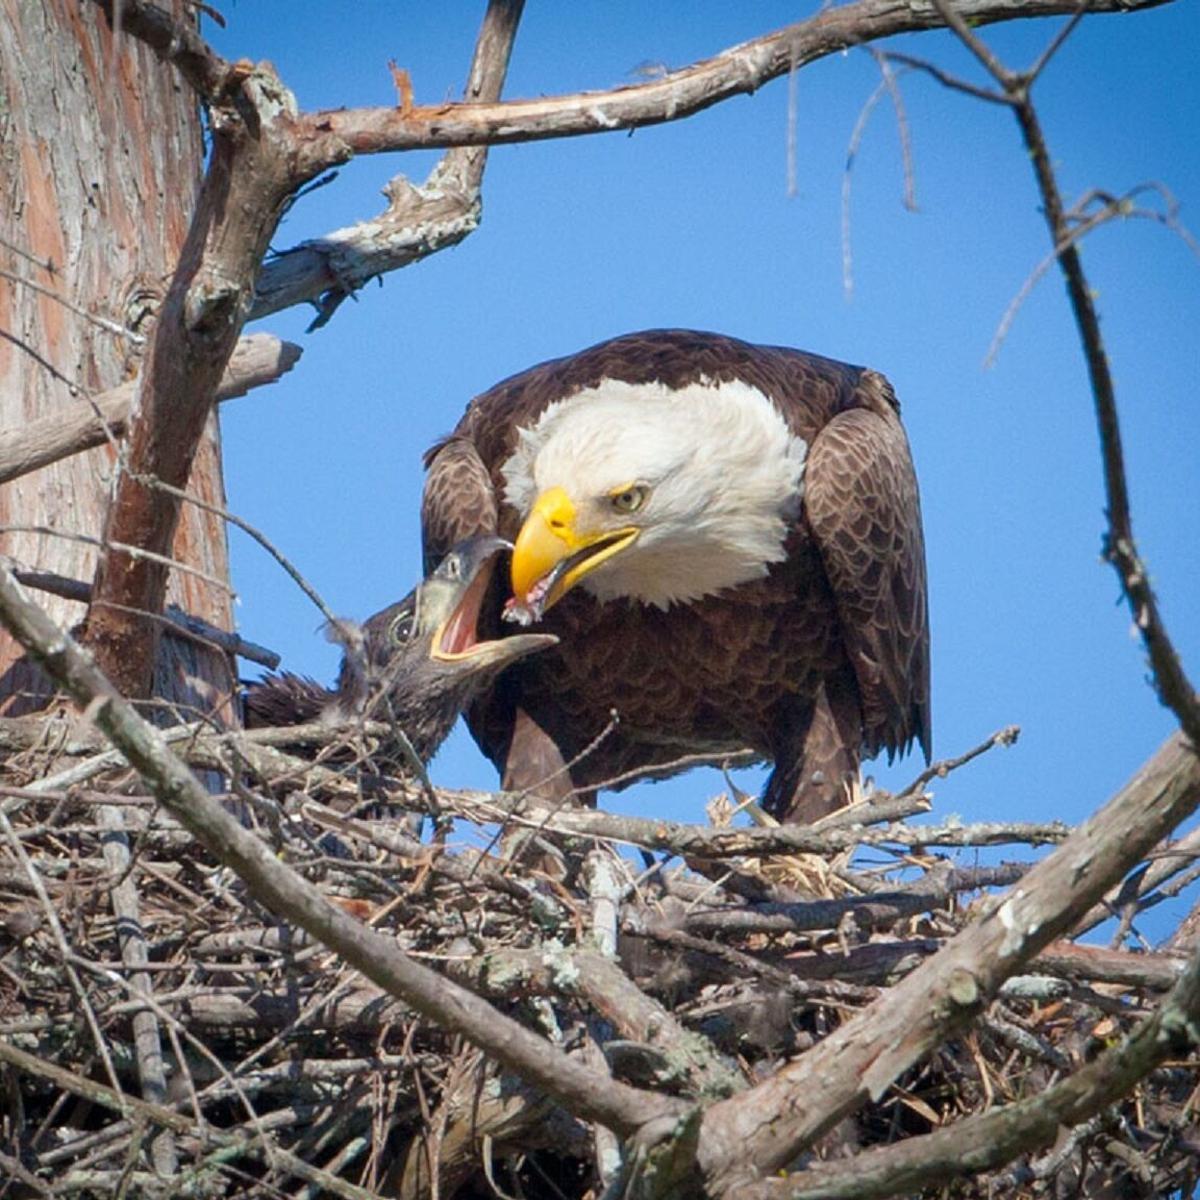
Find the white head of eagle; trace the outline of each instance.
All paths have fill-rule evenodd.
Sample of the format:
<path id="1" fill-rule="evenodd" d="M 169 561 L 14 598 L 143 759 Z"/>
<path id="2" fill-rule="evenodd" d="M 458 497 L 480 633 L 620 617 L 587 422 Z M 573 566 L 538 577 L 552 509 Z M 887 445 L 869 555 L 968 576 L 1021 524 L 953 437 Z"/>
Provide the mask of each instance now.
<path id="1" fill-rule="evenodd" d="M 527 592 L 557 566 L 556 596 L 578 582 L 602 602 L 623 596 L 663 608 L 703 597 L 764 575 L 771 564 L 785 559 L 785 533 L 800 511 L 806 443 L 791 432 L 769 397 L 742 381 L 701 380 L 674 391 L 660 383 L 632 384 L 609 379 L 550 404 L 531 427 L 519 431 L 519 446 L 502 467 L 506 500 L 520 515 L 524 525 L 514 558 L 514 584 Z"/>

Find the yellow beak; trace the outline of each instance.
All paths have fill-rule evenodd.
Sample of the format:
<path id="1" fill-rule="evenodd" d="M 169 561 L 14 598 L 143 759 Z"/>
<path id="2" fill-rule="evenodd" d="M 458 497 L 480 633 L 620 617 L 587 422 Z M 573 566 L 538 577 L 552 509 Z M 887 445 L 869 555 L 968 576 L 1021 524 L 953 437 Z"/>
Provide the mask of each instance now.
<path id="1" fill-rule="evenodd" d="M 576 508 L 563 488 L 553 487 L 539 496 L 516 539 L 512 558 L 511 577 L 514 596 L 522 603 L 528 602 L 534 586 L 552 576 L 545 594 L 539 598 L 539 610 L 544 613 L 586 575 L 636 540 L 640 531 L 636 526 L 582 534 L 576 529 Z"/>

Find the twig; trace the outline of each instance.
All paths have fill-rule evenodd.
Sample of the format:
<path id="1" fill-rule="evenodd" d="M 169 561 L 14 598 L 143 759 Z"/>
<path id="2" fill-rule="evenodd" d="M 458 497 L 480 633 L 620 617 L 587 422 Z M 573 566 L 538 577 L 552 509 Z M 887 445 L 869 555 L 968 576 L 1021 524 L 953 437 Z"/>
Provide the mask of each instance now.
<path id="1" fill-rule="evenodd" d="M 902 1070 L 919 1060 L 978 1009 L 1002 983 L 1069 927 L 1109 885 L 1200 803 L 1200 763 L 1178 736 L 1168 741 L 1149 766 L 1063 844 L 1029 871 L 1015 890 L 990 906 L 987 916 L 967 926 L 928 961 L 800 1058 L 743 1097 L 714 1104 L 702 1116 L 698 1155 L 709 1179 L 740 1180 L 749 1170 L 775 1170 L 866 1098 L 881 1095 Z M 776 1114 L 768 1124 L 762 1122 L 765 1113 Z"/>
<path id="2" fill-rule="evenodd" d="M 169 606 L 164 614 L 147 614 L 169 623 L 183 636 L 190 636 L 272 670 L 279 666 L 280 656 L 272 651 L 242 638 L 239 634 L 221 629 L 174 606 Z M 91 600 L 92 584 L 53 573 L 26 568 L 7 556 L 0 557 L 18 581 L 26 586 L 84 604 Z"/>
<path id="3" fill-rule="evenodd" d="M 175 570 L 199 579 L 230 596 L 237 595 L 228 582 L 201 569 L 171 557 L 153 552 L 125 542 L 109 542 L 108 544 L 135 559 L 156 565 L 161 568 Z M 28 533 L 78 542 L 87 545 L 103 548 L 105 544 L 104 539 L 80 532 L 63 530 L 49 526 L 26 524 L 0 524 L 0 533 Z M 117 605 L 123 611 L 134 611 L 129 606 Z M 152 610 L 138 609 L 139 614 L 149 614 Z"/>
<path id="4" fill-rule="evenodd" d="M 27 288 L 54 301 L 104 331 L 138 344 L 144 343 L 144 337 L 114 321 L 98 316 L 75 304 L 54 289 L 38 283 L 19 273 L 0 267 L 0 278 L 4 278 L 13 283 Z"/>
<path id="5" fill-rule="evenodd" d="M 870 1200 L 925 1188 L 968 1172 L 978 1172 L 1003 1164 L 1020 1152 L 1052 1142 L 1062 1126 L 1072 1126 L 1088 1119 L 1127 1092 L 1163 1060 L 1189 1053 L 1200 1041 L 1200 1030 L 1195 1015 L 1200 1009 L 1200 955 L 1198 951 L 1158 1010 L 1125 1039 L 1067 1079 L 1034 1096 L 980 1116 L 965 1118 L 947 1129 L 909 1139 L 895 1146 L 863 1151 L 846 1165 L 819 1164 L 783 1179 L 749 1185 L 743 1193 L 745 1200 L 840 1200 Z"/>
<path id="6" fill-rule="evenodd" d="M 621 1133 L 631 1133 L 648 1121 L 678 1112 L 678 1105 L 615 1082 L 601 1079 L 489 1005 L 418 964 L 398 950 L 394 941 L 368 929 L 333 905 L 310 883 L 296 874 L 215 803 L 161 739 L 112 688 L 74 642 L 23 596 L 19 584 L 0 566 L 0 619 L 45 669 L 77 702 L 94 707 L 93 719 L 148 782 L 167 810 L 225 864 L 235 870 L 255 897 L 341 954 L 351 965 L 440 1024 L 468 1036 L 479 1047 L 542 1088 L 581 1115 L 605 1123 Z"/>
<path id="7" fill-rule="evenodd" d="M 1049 150 L 1029 93 L 1031 76 L 1010 71 L 999 62 L 949 0 L 933 0 L 938 12 L 1010 97 L 1042 200 L 1042 210 L 1063 276 L 1085 356 L 1096 413 L 1104 471 L 1108 524 L 1104 540 L 1104 556 L 1114 566 L 1149 657 L 1158 698 L 1173 712 L 1193 746 L 1200 746 L 1200 698 L 1188 679 L 1159 612 L 1148 569 L 1138 554 L 1134 537 L 1115 391 L 1092 290 L 1088 283 L 1060 193 Z M 1042 58 L 1058 47 L 1056 41 Z"/>
<path id="8" fill-rule="evenodd" d="M 116 1070 L 107 1044 L 88 996 L 71 962 L 71 951 L 57 914 L 39 875 L 30 860 L 6 813 L 0 807 L 0 831 L 5 835 L 22 865 L 38 899 L 62 959 L 63 967 L 83 1013 L 97 1053 L 104 1065 L 115 1096 L 123 1096 Z"/>
<path id="9" fill-rule="evenodd" d="M 935 778 L 944 778 L 954 771 L 997 746 L 1009 747 L 1015 744 L 1020 734 L 1020 727 L 1016 725 L 1009 725 L 998 731 L 985 741 L 956 757 L 936 762 L 919 774 L 899 795 L 903 797 L 919 793 L 924 790 L 924 785 Z"/>
<path id="10" fill-rule="evenodd" d="M 106 831 L 102 844 L 106 862 L 115 879 L 109 893 L 118 929 L 118 939 L 123 961 L 130 970 L 128 985 L 134 993 L 153 994 L 153 985 L 149 976 L 142 970 L 149 957 L 141 921 L 138 893 L 130 872 L 132 861 L 121 808 L 103 804 L 96 815 Z M 154 1012 L 147 1008 L 133 1014 L 132 1023 L 139 1078 L 143 1099 L 156 1104 L 163 1104 L 167 1095 L 166 1074 L 158 1025 Z M 178 1157 L 171 1132 L 166 1130 L 151 1140 L 151 1156 L 156 1172 L 166 1176 L 174 1175 L 178 1167 Z"/>

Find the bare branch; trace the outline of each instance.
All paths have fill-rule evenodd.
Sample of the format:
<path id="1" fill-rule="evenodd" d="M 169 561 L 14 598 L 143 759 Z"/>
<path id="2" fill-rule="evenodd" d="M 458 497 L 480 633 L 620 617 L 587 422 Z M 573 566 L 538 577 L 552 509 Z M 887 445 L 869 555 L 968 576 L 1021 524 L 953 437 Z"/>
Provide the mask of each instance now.
<path id="1" fill-rule="evenodd" d="M 1023 878 L 1021 884 L 882 998 L 842 1026 L 812 1050 L 745 1095 L 713 1105 L 702 1117 L 699 1156 L 706 1178 L 725 1186 L 753 1170 L 775 1170 L 869 1096 L 879 1096 L 895 1077 L 976 1012 L 1006 979 L 1063 932 L 1119 877 L 1139 861 L 1142 855 L 1200 804 L 1200 762 L 1179 736 L 1169 740 L 1150 763 L 1109 803 Z"/>
<path id="2" fill-rule="evenodd" d="M 0 432 L 0 484 L 124 434 L 137 388 L 136 379 L 90 398 L 86 404 L 78 402 L 21 427 Z M 216 390 L 215 400 L 220 402 L 245 395 L 249 390 L 275 382 L 293 367 L 302 354 L 301 347 L 268 334 L 260 333 L 240 338 Z"/>
<path id="3" fill-rule="evenodd" d="M 984 742 L 956 757 L 935 762 L 919 774 L 899 795 L 904 796 L 917 793 L 923 790 L 925 784 L 936 778 L 944 778 L 954 771 L 997 746 L 1010 747 L 1016 743 L 1020 733 L 1020 726 L 1010 725 L 998 731 Z"/>
<path id="4" fill-rule="evenodd" d="M 90 711 L 95 723 L 145 778 L 168 811 L 221 861 L 237 872 L 256 899 L 334 949 L 354 968 L 444 1027 L 459 1032 L 498 1061 L 539 1086 L 577 1113 L 627 1135 L 656 1118 L 672 1118 L 680 1106 L 589 1072 L 544 1041 L 469 992 L 416 963 L 398 949 L 394 940 L 369 929 L 329 902 L 318 889 L 293 871 L 215 802 L 159 736 L 112 687 L 70 637 L 59 630 L 24 595 L 10 573 L 0 567 L 0 619 L 64 690 Z"/>
<path id="5" fill-rule="evenodd" d="M 1037 1095 L 980 1116 L 966 1118 L 931 1134 L 910 1138 L 894 1146 L 864 1151 L 846 1163 L 818 1164 L 801 1173 L 748 1185 L 738 1193 L 747 1200 L 869 1200 L 915 1191 L 959 1176 L 1001 1166 L 1019 1153 L 1052 1143 L 1062 1127 L 1080 1124 L 1129 1091 L 1156 1066 L 1172 1057 L 1185 1057 L 1200 1043 L 1200 1028 L 1195 1017 L 1200 1010 L 1200 954 L 1198 950 L 1157 1012 L 1121 1042 L 1065 1080 Z"/>
<path id="6" fill-rule="evenodd" d="M 813 17 L 647 83 L 603 92 L 590 92 L 489 105 L 415 106 L 410 112 L 392 108 L 329 110 L 306 115 L 304 120 L 317 130 L 332 132 L 345 139 L 357 154 L 463 145 L 493 145 L 636 128 L 681 119 L 736 95 L 752 93 L 765 83 L 820 58 L 863 43 L 898 34 L 942 27 L 946 17 L 926 0 L 911 4 L 890 0 L 858 0 L 854 3 L 826 8 Z M 958 0 L 953 9 L 956 18 L 974 27 L 1002 21 L 1075 13 L 1078 0 Z M 1098 0 L 1088 8 L 1091 13 L 1125 12 L 1154 6 L 1166 0 Z"/>
<path id="7" fill-rule="evenodd" d="M 1014 100 L 1014 108 L 1042 199 L 1042 209 L 1066 284 L 1069 298 L 1083 348 L 1093 395 L 1103 459 L 1108 521 L 1104 552 L 1117 573 L 1150 659 L 1155 686 L 1161 701 L 1172 710 L 1193 746 L 1200 746 L 1200 697 L 1187 677 L 1161 617 L 1146 564 L 1140 558 L 1135 544 L 1115 392 L 1094 300 L 1055 177 L 1050 154 L 1024 78 L 1015 76 L 986 56 L 993 74 Z M 979 41 L 971 30 L 954 25 L 955 30 L 973 50 Z M 949 0 L 934 0 L 943 9 Z"/>
<path id="8" fill-rule="evenodd" d="M 477 228 L 481 213 L 481 186 L 487 154 L 486 145 L 450 149 L 421 186 L 413 186 L 400 174 L 383 189 L 389 205 L 379 216 L 302 244 L 270 259 L 262 268 L 248 320 L 256 319 L 297 303 L 314 302 L 319 312 L 314 325 L 326 322 L 340 303 L 372 279 L 457 244 Z M 524 0 L 491 0 L 478 36 L 466 90 L 468 103 L 490 103 L 499 100 Z"/>
<path id="9" fill-rule="evenodd" d="M 280 665 L 280 656 L 273 651 L 246 640 L 239 635 L 218 628 L 173 606 L 169 606 L 159 619 L 166 621 L 182 636 L 187 636 L 273 670 Z M 8 556 L 0 556 L 0 560 L 24 586 L 85 604 L 89 603 L 93 585 L 84 581 L 68 578 L 55 573 L 33 570 L 22 566 Z"/>
<path id="10" fill-rule="evenodd" d="M 247 64 L 230 64 L 215 53 L 198 33 L 193 22 L 178 19 L 163 7 L 145 0 L 94 0 L 105 12 L 115 32 L 125 31 L 150 46 L 160 58 L 175 65 L 194 90 L 206 100 L 214 101 L 222 98 L 231 86 L 236 86 Z"/>

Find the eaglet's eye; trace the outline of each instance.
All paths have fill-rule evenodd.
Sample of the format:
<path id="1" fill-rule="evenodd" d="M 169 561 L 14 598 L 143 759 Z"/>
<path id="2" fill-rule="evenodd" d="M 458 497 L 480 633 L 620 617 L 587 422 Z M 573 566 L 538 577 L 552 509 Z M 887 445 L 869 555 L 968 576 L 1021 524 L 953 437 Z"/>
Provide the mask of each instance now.
<path id="1" fill-rule="evenodd" d="M 414 614 L 411 609 L 406 609 L 397 616 L 389 625 L 388 632 L 392 644 L 396 646 L 402 646 L 412 638 Z"/>
<path id="2" fill-rule="evenodd" d="M 635 512 L 642 507 L 649 489 L 641 485 L 629 485 L 610 493 L 609 499 L 612 506 L 616 511 L 627 514 Z"/>

